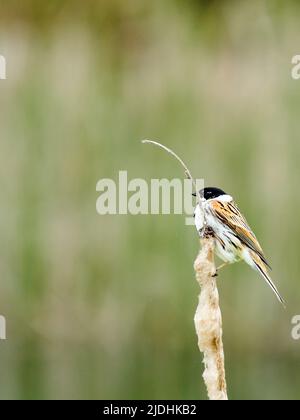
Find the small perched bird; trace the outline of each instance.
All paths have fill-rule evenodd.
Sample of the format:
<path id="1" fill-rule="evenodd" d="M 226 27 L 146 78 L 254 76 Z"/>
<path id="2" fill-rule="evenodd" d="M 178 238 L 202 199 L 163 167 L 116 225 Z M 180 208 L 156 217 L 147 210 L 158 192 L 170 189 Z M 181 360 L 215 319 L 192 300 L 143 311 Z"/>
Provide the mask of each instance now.
<path id="1" fill-rule="evenodd" d="M 261 247 L 256 237 L 230 195 L 218 188 L 213 187 L 205 188 L 200 191 L 200 196 L 202 200 L 202 208 L 198 203 L 195 209 L 195 223 L 198 233 L 201 234 L 205 226 L 210 229 L 213 238 L 214 236 L 216 253 L 225 263 L 220 268 L 226 265 L 243 260 L 249 265 L 260 273 L 272 289 L 280 302 L 284 305 L 284 301 L 270 277 L 267 268 L 271 268 L 264 255 Z"/>

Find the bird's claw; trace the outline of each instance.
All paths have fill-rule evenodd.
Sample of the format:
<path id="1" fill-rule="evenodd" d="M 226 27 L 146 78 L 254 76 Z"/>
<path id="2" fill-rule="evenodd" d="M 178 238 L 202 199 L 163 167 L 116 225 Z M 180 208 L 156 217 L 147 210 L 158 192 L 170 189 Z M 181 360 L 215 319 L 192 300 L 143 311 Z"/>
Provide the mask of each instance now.
<path id="1" fill-rule="evenodd" d="M 203 228 L 199 230 L 199 234 L 202 239 L 213 237 L 214 237 L 214 232 L 212 228 L 208 226 L 204 226 Z"/>

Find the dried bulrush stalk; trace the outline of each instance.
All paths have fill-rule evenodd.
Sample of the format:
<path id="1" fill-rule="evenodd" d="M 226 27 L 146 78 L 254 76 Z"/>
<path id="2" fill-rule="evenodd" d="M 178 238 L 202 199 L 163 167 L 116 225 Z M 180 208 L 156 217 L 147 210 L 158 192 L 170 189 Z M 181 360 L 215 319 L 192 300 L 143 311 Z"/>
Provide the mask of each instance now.
<path id="1" fill-rule="evenodd" d="M 195 326 L 198 339 L 198 345 L 200 350 L 204 355 L 204 360 L 205 370 L 203 376 L 207 389 L 209 400 L 228 400 L 225 375 L 224 356 L 222 337 L 222 318 L 219 303 L 219 295 L 216 280 L 216 269 L 214 259 L 214 241 L 210 231 L 206 224 L 204 211 L 204 226 L 200 241 L 201 248 L 194 265 L 197 280 L 201 288 L 198 305 L 194 319 Z M 172 155 L 180 162 L 184 169 L 186 175 L 193 183 L 197 197 L 198 204 L 202 208 L 202 199 L 196 185 L 196 183 L 185 163 L 172 150 L 157 142 L 149 140 L 144 140 L 143 143 L 153 144 L 163 149 Z"/>
<path id="2" fill-rule="evenodd" d="M 207 389 L 209 400 L 228 400 L 225 375 L 224 356 L 222 337 L 222 317 L 219 302 L 219 295 L 216 280 L 216 269 L 214 259 L 214 241 L 208 230 L 203 234 L 201 241 L 201 248 L 194 264 L 196 274 L 196 278 L 201 288 L 198 305 L 194 319 L 195 326 L 198 338 L 198 345 L 200 350 L 204 355 L 204 361 L 205 369 L 203 376 Z"/>

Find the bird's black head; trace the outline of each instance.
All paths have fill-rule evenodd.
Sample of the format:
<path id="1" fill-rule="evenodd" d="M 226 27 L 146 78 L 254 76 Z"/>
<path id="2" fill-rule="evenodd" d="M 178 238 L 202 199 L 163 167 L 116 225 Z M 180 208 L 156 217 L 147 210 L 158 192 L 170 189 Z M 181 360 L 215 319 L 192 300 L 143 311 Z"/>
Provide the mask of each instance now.
<path id="1" fill-rule="evenodd" d="M 202 198 L 203 196 L 205 200 L 213 199 L 226 194 L 224 191 L 218 188 L 214 187 L 208 187 L 201 190 L 200 191 L 200 195 Z M 193 195 L 196 196 L 195 192 Z"/>

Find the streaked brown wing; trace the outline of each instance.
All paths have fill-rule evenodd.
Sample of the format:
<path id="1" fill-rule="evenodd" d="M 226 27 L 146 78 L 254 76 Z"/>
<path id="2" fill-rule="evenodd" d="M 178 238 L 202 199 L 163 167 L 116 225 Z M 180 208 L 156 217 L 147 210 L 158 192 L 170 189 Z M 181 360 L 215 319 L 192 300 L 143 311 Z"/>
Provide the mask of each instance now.
<path id="1" fill-rule="evenodd" d="M 221 222 L 229 227 L 234 233 L 238 239 L 256 253 L 267 266 L 271 268 L 266 259 L 263 253 L 263 251 L 256 237 L 250 228 L 246 220 L 236 205 L 233 201 L 229 202 L 223 202 L 216 200 L 211 200 L 211 206 L 216 216 Z"/>

